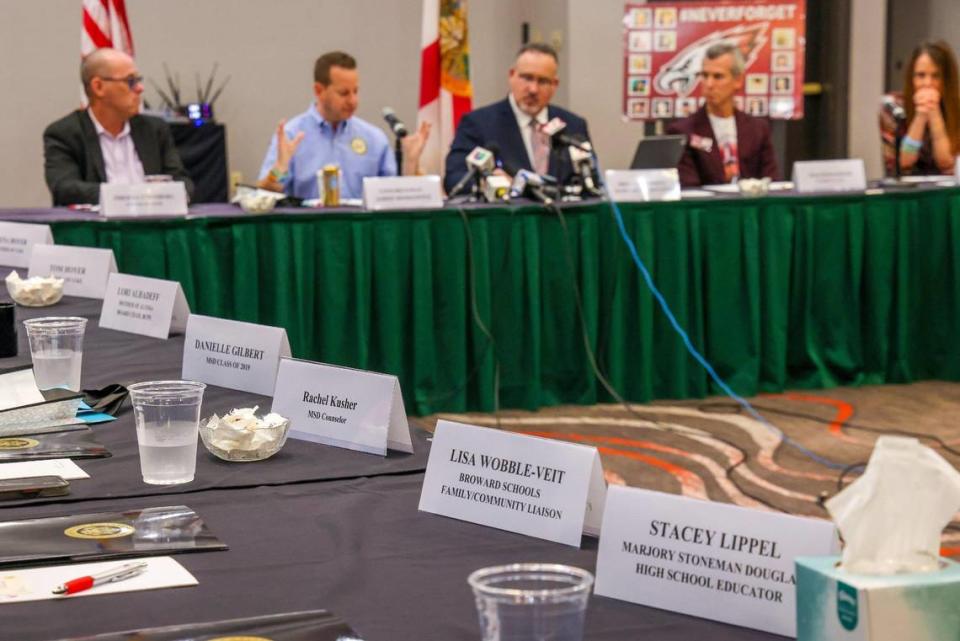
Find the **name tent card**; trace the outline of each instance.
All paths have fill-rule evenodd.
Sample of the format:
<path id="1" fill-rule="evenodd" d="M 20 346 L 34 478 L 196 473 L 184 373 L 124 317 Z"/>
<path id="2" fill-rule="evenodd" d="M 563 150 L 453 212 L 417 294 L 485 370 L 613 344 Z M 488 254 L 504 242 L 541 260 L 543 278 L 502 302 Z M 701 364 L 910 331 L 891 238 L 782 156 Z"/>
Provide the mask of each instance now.
<path id="1" fill-rule="evenodd" d="M 681 199 L 681 189 L 677 168 L 669 169 L 637 170 L 606 170 L 605 175 L 605 184 L 611 199 L 620 202 L 672 201 Z"/>
<path id="2" fill-rule="evenodd" d="M 51 245 L 54 243 L 51 230 L 49 225 L 9 222 L 0 222 L 0 265 L 16 267 L 28 267 L 33 246 L 39 244 Z"/>
<path id="3" fill-rule="evenodd" d="M 115 273 L 109 276 L 99 323 L 100 327 L 122 331 L 163 339 L 167 339 L 170 334 L 183 332 L 190 313 L 189 307 L 179 282 Z"/>
<path id="4" fill-rule="evenodd" d="M 598 553 L 595 594 L 788 636 L 796 637 L 796 583 L 794 561 L 797 556 L 821 556 L 837 553 L 838 541 L 833 522 L 758 510 L 634 488 L 614 486 L 608 490 Z"/>
<path id="5" fill-rule="evenodd" d="M 101 212 L 104 217 L 140 217 L 186 215 L 188 211 L 186 190 L 184 183 L 177 181 L 168 181 L 164 182 L 150 182 L 129 184 L 107 183 L 101 184 L 100 193 Z"/>
<path id="6" fill-rule="evenodd" d="M 280 359 L 291 355 L 286 329 L 192 314 L 188 318 L 185 335 L 182 371 L 182 378 L 262 395 L 270 395 L 273 391 Z"/>
<path id="7" fill-rule="evenodd" d="M 74 296 L 99 299 L 104 297 L 108 278 L 110 274 L 118 270 L 112 249 L 105 249 L 46 244 L 33 246 L 28 269 L 28 277 L 40 276 L 42 277 L 53 276 L 64 279 L 64 294 Z"/>
<path id="8" fill-rule="evenodd" d="M 371 211 L 405 209 L 440 209 L 443 205 L 441 182 L 440 177 L 435 175 L 423 176 L 367 177 L 363 178 L 363 198 L 365 208 Z"/>
<path id="9" fill-rule="evenodd" d="M 399 382 L 396 376 L 294 359 L 282 359 L 280 365 L 275 387 L 272 411 L 286 417 L 291 421 L 289 437 L 384 456 L 388 449 L 412 453 L 413 448 Z"/>
<path id="10" fill-rule="evenodd" d="M 816 192 L 830 192 L 865 191 L 867 187 L 865 167 L 862 159 L 843 159 L 839 160 L 799 161 L 794 162 L 792 180 L 797 192 L 805 193 Z"/>
<path id="11" fill-rule="evenodd" d="M 436 426 L 419 504 L 419 510 L 578 547 L 583 533 L 595 535 L 600 531 L 606 489 L 599 455 L 594 447 L 440 420 Z"/>

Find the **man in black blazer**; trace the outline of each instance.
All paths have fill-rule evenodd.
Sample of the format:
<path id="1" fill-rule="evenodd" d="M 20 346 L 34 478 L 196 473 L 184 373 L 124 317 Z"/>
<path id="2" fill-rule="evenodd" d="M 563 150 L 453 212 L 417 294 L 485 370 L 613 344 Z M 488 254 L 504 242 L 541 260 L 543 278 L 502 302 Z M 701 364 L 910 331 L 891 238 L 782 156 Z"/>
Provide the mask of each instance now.
<path id="1" fill-rule="evenodd" d="M 550 137 L 539 129 L 554 118 L 560 118 L 566 125 L 562 132 L 573 138 L 589 140 L 586 120 L 572 113 L 549 104 L 558 86 L 557 70 L 558 58 L 554 49 L 546 44 L 535 43 L 526 45 L 520 50 L 509 74 L 510 93 L 506 99 L 470 112 L 461 119 L 446 159 L 444 186 L 448 193 L 468 171 L 464 160 L 474 147 L 495 147 L 502 169 L 512 174 L 522 168 L 555 177 L 564 184 L 575 172 L 566 147 L 551 148 Z"/>
<path id="2" fill-rule="evenodd" d="M 88 55 L 81 64 L 81 78 L 89 104 L 88 109 L 76 111 L 49 125 L 44 133 L 45 178 L 55 206 L 85 203 L 95 204 L 99 202 L 100 184 L 107 182 L 143 183 L 145 176 L 163 174 L 185 183 L 188 197 L 192 196 L 193 186 L 178 155 L 169 127 L 160 119 L 139 114 L 143 84 L 134 62 L 126 53 L 104 47 Z"/>

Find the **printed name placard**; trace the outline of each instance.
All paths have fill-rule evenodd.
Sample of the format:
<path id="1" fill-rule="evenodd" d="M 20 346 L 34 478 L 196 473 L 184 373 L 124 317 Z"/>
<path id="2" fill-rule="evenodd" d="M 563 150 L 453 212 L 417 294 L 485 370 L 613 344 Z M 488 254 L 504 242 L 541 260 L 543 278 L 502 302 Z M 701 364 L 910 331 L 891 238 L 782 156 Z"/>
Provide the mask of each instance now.
<path id="1" fill-rule="evenodd" d="M 0 222 L 0 266 L 28 267 L 33 246 L 39 244 L 51 245 L 54 243 L 50 226 L 30 223 Z"/>
<path id="2" fill-rule="evenodd" d="M 179 333 L 184 331 L 190 310 L 179 282 L 116 273 L 109 276 L 99 323 L 100 327 L 158 338 L 165 339 L 172 333 Z"/>
<path id="3" fill-rule="evenodd" d="M 281 360 L 275 388 L 272 411 L 290 419 L 290 437 L 383 456 L 387 454 L 388 449 L 412 453 L 413 448 L 399 383 L 396 376 L 335 366 L 308 361 L 285 358 Z"/>
<path id="4" fill-rule="evenodd" d="M 151 182 L 129 184 L 107 183 L 101 184 L 100 194 L 101 212 L 105 217 L 140 217 L 182 215 L 187 213 L 187 197 L 184 183 L 177 181 Z"/>
<path id="5" fill-rule="evenodd" d="M 635 488 L 613 486 L 608 490 L 598 554 L 595 594 L 793 637 L 796 633 L 794 558 L 798 557 L 835 554 L 839 543 L 831 521 L 757 510 Z"/>
<path id="6" fill-rule="evenodd" d="M 805 193 L 812 192 L 863 191 L 867 189 L 865 167 L 862 159 L 842 159 L 838 160 L 800 161 L 794 162 L 792 180 L 795 186 L 796 191 Z"/>
<path id="7" fill-rule="evenodd" d="M 366 209 L 375 211 L 382 210 L 413 209 L 442 209 L 443 203 L 440 177 L 435 175 L 423 176 L 369 177 L 363 178 L 364 204 Z"/>
<path id="8" fill-rule="evenodd" d="M 281 328 L 192 314 L 188 318 L 185 336 L 182 370 L 182 377 L 187 380 L 194 380 L 228 388 L 269 396 L 273 391 L 280 359 L 291 355 L 286 329 Z"/>
<path id="9" fill-rule="evenodd" d="M 609 170 L 605 172 L 606 186 L 612 200 L 622 202 L 640 202 L 681 200 L 681 189 L 678 172 L 674 167 L 670 169 L 636 170 Z"/>
<path id="10" fill-rule="evenodd" d="M 420 510 L 500 529 L 579 547 L 583 533 L 595 535 L 599 533 L 606 490 L 600 458 L 595 447 L 440 420 L 435 431 L 419 504 Z"/>
<path id="11" fill-rule="evenodd" d="M 38 244 L 33 246 L 28 269 L 28 277 L 40 276 L 44 277 L 53 276 L 64 279 L 64 294 L 74 296 L 99 299 L 104 297 L 109 274 L 117 271 L 117 265 L 112 250 L 71 246 Z"/>

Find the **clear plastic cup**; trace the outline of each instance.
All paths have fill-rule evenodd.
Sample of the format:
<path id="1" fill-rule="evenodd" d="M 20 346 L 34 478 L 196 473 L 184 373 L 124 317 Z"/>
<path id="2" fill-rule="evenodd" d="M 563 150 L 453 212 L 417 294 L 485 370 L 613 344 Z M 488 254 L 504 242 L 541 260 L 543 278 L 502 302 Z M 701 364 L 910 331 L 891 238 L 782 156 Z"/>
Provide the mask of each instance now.
<path id="1" fill-rule="evenodd" d="M 30 347 L 33 366 L 33 371 L 37 386 L 41 390 L 64 388 L 74 391 L 80 391 L 83 347 L 83 341 L 87 319 L 80 317 L 43 317 L 24 321 Z"/>
<path id="2" fill-rule="evenodd" d="M 483 641 L 582 641 L 587 602 L 593 582 L 593 575 L 585 570 L 565 565 L 524 563 L 479 569 L 470 575 L 468 581 L 474 592 Z"/>
<path id="3" fill-rule="evenodd" d="M 128 387 L 133 404 L 143 481 L 148 484 L 165 485 L 188 483 L 194 479 L 196 465 L 199 417 L 205 385 L 197 381 L 146 381 Z"/>

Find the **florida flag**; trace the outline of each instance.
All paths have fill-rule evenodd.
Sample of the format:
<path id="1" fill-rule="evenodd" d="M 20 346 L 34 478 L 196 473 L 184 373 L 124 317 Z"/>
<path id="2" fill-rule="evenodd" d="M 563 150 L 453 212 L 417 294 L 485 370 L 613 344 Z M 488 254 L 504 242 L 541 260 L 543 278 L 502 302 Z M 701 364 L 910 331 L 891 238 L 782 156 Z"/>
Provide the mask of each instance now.
<path id="1" fill-rule="evenodd" d="M 133 57 L 134 51 L 124 0 L 83 0 L 82 10 L 81 57 L 84 57 L 98 48 L 109 47 L 122 51 Z"/>
<path id="2" fill-rule="evenodd" d="M 418 122 L 429 122 L 432 126 L 431 135 L 421 157 L 421 166 L 426 174 L 442 174 L 444 156 L 448 150 L 461 117 L 472 109 L 472 88 L 469 75 L 469 53 L 467 19 L 467 0 L 423 0 L 422 37 L 420 91 Z"/>

